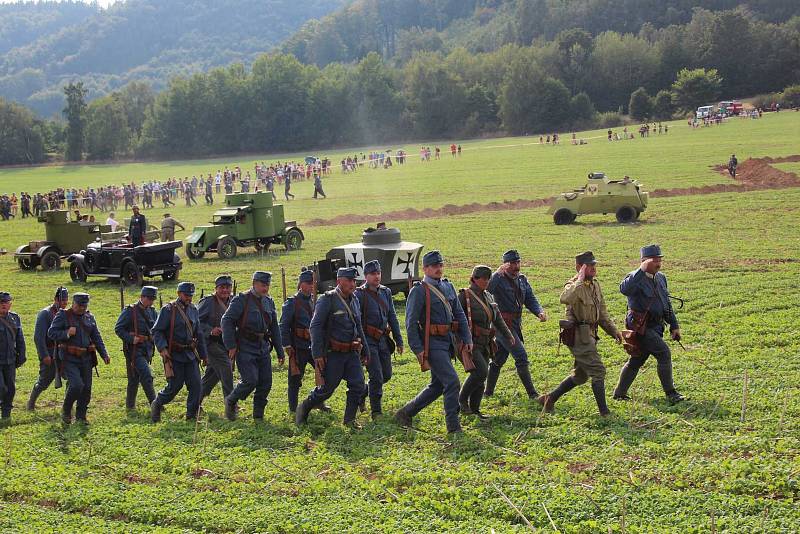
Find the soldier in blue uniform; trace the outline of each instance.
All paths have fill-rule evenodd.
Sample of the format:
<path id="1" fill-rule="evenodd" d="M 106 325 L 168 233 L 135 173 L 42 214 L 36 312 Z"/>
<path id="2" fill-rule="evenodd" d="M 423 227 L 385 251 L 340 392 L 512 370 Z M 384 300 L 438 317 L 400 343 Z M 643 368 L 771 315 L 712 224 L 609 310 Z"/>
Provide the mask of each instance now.
<path id="1" fill-rule="evenodd" d="M 153 305 L 157 296 L 158 289 L 153 286 L 142 286 L 139 301 L 124 308 L 119 316 L 115 326 L 115 333 L 123 341 L 123 350 L 126 360 L 127 388 L 126 393 L 126 409 L 130 411 L 135 410 L 137 393 L 140 384 L 148 400 L 148 407 L 155 399 L 155 394 L 151 365 L 154 349 L 154 345 L 151 332 L 156 320 L 156 312 Z"/>
<path id="2" fill-rule="evenodd" d="M 300 273 L 298 281 L 298 291 L 283 303 L 280 321 L 281 337 L 284 344 L 284 353 L 289 356 L 288 391 L 288 405 L 290 413 L 296 413 L 298 404 L 299 392 L 306 366 L 314 367 L 314 360 L 311 355 L 311 341 L 310 326 L 313 315 L 315 304 L 312 296 L 314 279 L 312 271 L 306 270 Z M 330 411 L 330 407 L 323 403 L 317 407 L 324 411 Z"/>
<path id="3" fill-rule="evenodd" d="M 613 395 L 614 400 L 629 400 L 628 391 L 642 366 L 651 354 L 657 361 L 657 373 L 663 389 L 670 402 L 674 404 L 685 399 L 675 388 L 672 376 L 672 365 L 670 348 L 663 339 L 665 323 L 669 325 L 671 338 L 677 341 L 681 339 L 680 326 L 671 304 L 665 275 L 660 272 L 663 254 L 659 245 L 653 244 L 640 248 L 641 261 L 640 268 L 628 274 L 620 285 L 620 292 L 627 297 L 628 312 L 626 316 L 626 328 L 645 332 L 637 337 L 642 353 L 638 356 L 631 356 L 623 368 Z"/>
<path id="4" fill-rule="evenodd" d="M 160 421 L 163 406 L 172 401 L 182 387 L 186 384 L 187 392 L 186 420 L 196 419 L 199 411 L 201 399 L 201 384 L 199 361 L 205 361 L 207 357 L 207 349 L 200 328 L 199 314 L 192 301 L 196 286 L 189 282 L 180 282 L 177 288 L 177 299 L 165 305 L 161 310 L 151 332 L 154 341 L 164 363 L 167 386 L 156 397 L 150 407 L 152 422 Z"/>
<path id="5" fill-rule="evenodd" d="M 74 293 L 72 307 L 58 311 L 48 331 L 48 337 L 58 343 L 63 370 L 63 375 L 67 381 L 67 388 L 62 409 L 62 421 L 66 424 L 72 423 L 72 408 L 77 402 L 76 415 L 77 421 L 87 424 L 86 417 L 89 403 L 91 399 L 92 377 L 93 368 L 97 365 L 97 353 L 100 354 L 106 365 L 110 364 L 110 359 L 93 315 L 88 311 L 89 295 L 85 293 Z"/>
<path id="6" fill-rule="evenodd" d="M 11 414 L 16 388 L 16 369 L 26 362 L 26 347 L 20 317 L 15 313 L 10 311 L 13 299 L 9 293 L 0 291 L 0 414 L 3 420 L 8 420 Z"/>
<path id="7" fill-rule="evenodd" d="M 144 240 L 147 229 L 146 217 L 140 213 L 138 205 L 132 205 L 133 214 L 129 224 L 129 239 L 133 246 L 138 246 L 144 244 Z"/>
<path id="8" fill-rule="evenodd" d="M 228 396 L 233 390 L 233 368 L 223 342 L 221 322 L 222 317 L 230 305 L 233 281 L 230 275 L 220 275 L 215 280 L 215 292 L 201 299 L 198 304 L 198 308 L 201 330 L 206 343 L 208 355 L 207 367 L 202 378 L 202 398 L 209 396 L 217 383 L 221 383 L 223 398 Z"/>
<path id="9" fill-rule="evenodd" d="M 233 298 L 221 321 L 222 327 L 223 342 L 228 352 L 228 357 L 238 363 L 240 380 L 232 391 L 225 399 L 225 415 L 228 420 L 235 421 L 237 404 L 253 393 L 253 418 L 258 421 L 263 419 L 268 396 L 272 386 L 272 372 L 270 353 L 274 346 L 280 363 L 284 361 L 284 353 L 277 313 L 273 299 L 269 295 L 272 273 L 257 270 L 252 276 L 252 287 L 248 292 L 240 293 Z"/>
<path id="10" fill-rule="evenodd" d="M 381 267 L 378 260 L 373 260 L 364 264 L 365 283 L 356 289 L 355 294 L 360 302 L 362 323 L 370 354 L 370 360 L 367 367 L 369 378 L 367 391 L 362 399 L 362 411 L 365 411 L 364 400 L 369 396 L 372 419 L 377 418 L 382 412 L 383 385 L 389 381 L 392 375 L 392 354 L 396 348 L 401 355 L 403 351 L 403 340 L 393 302 L 391 290 L 387 287 L 380 284 L 381 278 Z"/>
<path id="11" fill-rule="evenodd" d="M 498 349 L 489 366 L 484 396 L 488 397 L 493 395 L 501 369 L 506 362 L 510 353 L 515 361 L 517 373 L 530 399 L 538 399 L 538 393 L 533 385 L 529 367 L 529 362 L 521 329 L 523 306 L 543 321 L 547 321 L 547 315 L 535 295 L 525 275 L 520 274 L 520 254 L 515 250 L 508 250 L 502 256 L 503 264 L 492 276 L 487 290 L 494 296 L 502 317 L 515 337 L 515 342 L 512 346 L 502 337 L 496 337 Z"/>
<path id="12" fill-rule="evenodd" d="M 316 306 L 310 326 L 312 355 L 315 361 L 316 371 L 319 375 L 318 384 L 305 401 L 298 406 L 295 421 L 298 426 L 305 423 L 312 408 L 322 403 L 332 396 L 342 379 L 346 380 L 348 388 L 346 404 L 343 421 L 345 425 L 358 428 L 356 417 L 359 404 L 365 389 L 362 363 L 368 363 L 370 356 L 369 348 L 364 342 L 365 337 L 361 322 L 359 300 L 354 294 L 358 272 L 353 266 L 337 270 L 337 287 L 321 296 Z"/>
<path id="13" fill-rule="evenodd" d="M 57 369 L 56 358 L 56 343 L 48 337 L 47 332 L 54 318 L 59 310 L 66 308 L 68 301 L 68 289 L 59 286 L 55 294 L 53 303 L 38 312 L 35 323 L 34 340 L 40 362 L 38 379 L 34 385 L 26 406 L 27 410 L 31 411 L 35 410 L 35 403 L 42 392 L 48 388 L 55 378 Z"/>
<path id="14" fill-rule="evenodd" d="M 439 251 L 433 250 L 423 256 L 424 279 L 412 287 L 407 300 L 406 315 L 406 326 L 409 346 L 419 359 L 423 371 L 431 369 L 431 381 L 418 395 L 395 414 L 396 420 L 403 426 L 411 426 L 413 417 L 443 394 L 446 426 L 449 433 L 461 432 L 459 417 L 459 377 L 450 359 L 455 350 L 454 333 L 458 332 L 458 337 L 471 353 L 473 343 L 467 319 L 459 301 L 455 288 L 446 278 L 442 278 L 444 260 Z"/>

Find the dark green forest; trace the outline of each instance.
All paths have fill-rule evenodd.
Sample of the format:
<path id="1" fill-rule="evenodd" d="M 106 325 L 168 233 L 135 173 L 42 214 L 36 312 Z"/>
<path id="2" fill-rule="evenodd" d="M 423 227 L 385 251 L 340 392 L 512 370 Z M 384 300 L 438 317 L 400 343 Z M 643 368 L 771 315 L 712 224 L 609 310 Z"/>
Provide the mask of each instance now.
<path id="1" fill-rule="evenodd" d="M 705 10 L 686 0 L 462 0 L 357 0 L 331 15 L 306 24 L 275 52 L 195 74 L 170 78 L 164 89 L 148 80 L 126 85 L 94 100 L 93 75 L 72 77 L 81 84 L 58 88 L 60 100 L 68 93 L 77 104 L 63 109 L 71 124 L 18 119 L 41 137 L 42 153 L 58 151 L 100 160 L 127 157 L 161 158 L 382 143 L 417 138 L 465 137 L 496 133 L 531 134 L 620 125 L 626 113 L 636 120 L 664 120 L 717 100 L 768 94 L 760 100 L 798 106 L 800 69 L 800 4 L 776 0 L 761 0 L 744 3 L 727 0 L 704 1 Z"/>
<path id="2" fill-rule="evenodd" d="M 132 81 L 145 81 L 156 90 L 163 89 L 173 76 L 183 76 L 236 62 L 250 64 L 257 56 L 274 48 L 309 19 L 326 15 L 342 5 L 345 0 L 128 0 L 105 9 L 78 1 L 0 4 L 0 96 L 25 104 L 44 117 L 60 112 L 64 102 L 62 87 L 70 81 L 81 79 L 91 99 L 104 95 Z"/>

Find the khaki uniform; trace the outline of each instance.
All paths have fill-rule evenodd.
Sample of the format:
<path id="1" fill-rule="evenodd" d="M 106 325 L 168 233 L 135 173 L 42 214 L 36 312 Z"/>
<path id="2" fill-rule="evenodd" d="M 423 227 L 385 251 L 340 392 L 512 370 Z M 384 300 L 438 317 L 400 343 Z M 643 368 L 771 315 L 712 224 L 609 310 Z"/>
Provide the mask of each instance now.
<path id="1" fill-rule="evenodd" d="M 600 286 L 597 280 L 579 282 L 576 275 L 565 286 L 560 296 L 560 301 L 567 306 L 566 311 L 567 319 L 572 321 L 576 324 L 575 345 L 570 348 L 575 360 L 572 375 L 575 384 L 585 383 L 589 377 L 594 381 L 601 381 L 605 379 L 606 370 L 597 351 L 597 331 L 598 325 L 612 337 L 616 337 L 617 329 L 608 313 Z"/>
<path id="2" fill-rule="evenodd" d="M 162 242 L 165 242 L 174 240 L 175 233 L 175 229 L 176 225 L 180 227 L 183 231 L 185 229 L 182 224 L 172 217 L 164 217 L 161 222 L 161 236 Z"/>
<path id="3" fill-rule="evenodd" d="M 473 340 L 473 348 L 472 357 L 475 367 L 463 384 L 459 398 L 462 405 L 468 406 L 473 413 L 478 412 L 482 398 L 485 383 L 488 373 L 488 365 L 494 354 L 494 340 L 495 332 L 501 337 L 507 340 L 513 339 L 513 335 L 503 319 L 491 293 L 480 290 L 474 283 L 470 288 L 460 289 L 458 298 L 469 322 Z M 471 291 L 467 300 L 467 291 Z"/>

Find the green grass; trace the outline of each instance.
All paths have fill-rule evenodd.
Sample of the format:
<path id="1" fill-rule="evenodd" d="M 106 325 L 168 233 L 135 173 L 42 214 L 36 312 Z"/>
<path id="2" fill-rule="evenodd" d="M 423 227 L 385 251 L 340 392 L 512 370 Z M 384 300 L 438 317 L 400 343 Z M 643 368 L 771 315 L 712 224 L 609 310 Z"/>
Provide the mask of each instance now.
<path id="1" fill-rule="evenodd" d="M 223 421 L 220 391 L 215 391 L 205 407 L 208 414 L 197 426 L 181 421 L 183 394 L 170 406 L 162 424 L 150 425 L 141 397 L 139 413 L 128 418 L 124 409 L 125 370 L 119 344 L 112 331 L 119 304 L 114 286 L 101 281 L 67 287 L 88 290 L 113 360 L 95 381 L 89 428 L 61 428 L 57 414 L 64 390 L 46 390 L 35 414 L 15 410 L 13 425 L 0 433 L 0 531 L 139 531 L 158 524 L 165 531 L 380 532 L 524 532 L 528 527 L 498 494 L 500 487 L 538 530 L 552 529 L 545 508 L 561 532 L 699 532 L 713 529 L 740 532 L 791 532 L 800 529 L 800 387 L 797 262 L 800 188 L 782 190 L 653 199 L 639 224 L 618 226 L 611 216 L 583 216 L 576 225 L 556 227 L 544 209 L 484 213 L 398 222 L 405 238 L 443 250 L 448 277 L 461 287 L 477 262 L 496 266 L 504 249 L 518 247 L 535 291 L 554 320 L 542 324 L 526 315 L 524 331 L 538 389 L 553 388 L 568 372 L 571 363 L 563 346 L 557 356 L 558 293 L 573 272 L 574 254 L 590 248 L 600 258 L 600 276 L 612 316 L 621 324 L 626 302 L 615 288 L 625 273 L 637 267 L 638 247 L 651 241 L 662 243 L 671 290 L 688 301 L 679 313 L 688 353 L 673 345 L 676 384 L 692 400 L 671 408 L 664 399 L 650 361 L 631 390 L 636 402 L 610 405 L 615 415 L 608 421 L 599 420 L 589 388 L 583 385 L 559 401 L 556 416 L 543 416 L 526 398 L 511 364 L 504 368 L 495 397 L 485 403 L 490 425 L 463 418 L 466 434 L 456 441 L 446 438 L 440 401 L 417 417 L 417 431 L 403 431 L 389 421 L 367 422 L 359 433 L 340 426 L 345 394 L 340 389 L 331 400 L 333 415 L 313 413 L 307 428 L 296 430 L 286 410 L 286 369 L 277 366 L 265 424 L 253 424 L 248 405 L 237 423 Z M 788 113 L 691 132 L 676 122 L 669 135 L 613 144 L 600 139 L 582 147 L 484 148 L 521 142 L 516 138 L 467 143 L 461 160 L 419 164 L 414 156 L 406 168 L 334 176 L 327 181 L 328 201 L 299 200 L 288 204 L 287 216 L 301 221 L 347 213 L 379 213 L 398 208 L 542 197 L 579 184 L 590 169 L 630 175 L 655 188 L 722 183 L 726 178 L 708 169 L 735 152 L 739 158 L 791 155 L 800 147 L 800 117 Z M 356 240 L 363 225 L 309 227 L 304 248 L 296 253 L 261 256 L 248 252 L 225 264 L 212 256 L 187 264 L 180 277 L 209 290 L 216 274 L 229 271 L 244 285 L 253 269 L 286 270 L 290 276 L 337 244 Z M 0 189 L 25 182 L 25 189 L 121 180 L 167 168 L 196 169 L 198 162 L 184 163 L 0 171 Z M 33 316 L 51 299 L 54 288 L 69 279 L 67 273 L 21 273 L 7 257 L 0 267 L 0 287 L 12 289 L 32 346 Z M 394 377 L 386 387 L 385 408 L 392 413 L 427 383 L 412 355 L 397 356 Z M 35 221 L 0 223 L 0 246 L 10 249 L 41 234 Z M 609 370 L 609 395 L 626 357 L 606 336 L 599 349 Z M 17 407 L 24 404 L 37 371 L 33 352 L 18 376 Z M 186 224 L 207 221 L 211 208 L 173 209 Z M 311 186 L 303 182 L 295 189 L 308 198 Z M 164 385 L 163 371 L 155 365 L 157 386 Z M 302 392 L 310 389 L 314 378 L 307 373 Z M 742 408 L 745 371 L 747 375 L 747 404 Z M 175 283 L 161 285 L 166 294 L 174 294 Z M 271 292 L 281 302 L 277 284 Z"/>

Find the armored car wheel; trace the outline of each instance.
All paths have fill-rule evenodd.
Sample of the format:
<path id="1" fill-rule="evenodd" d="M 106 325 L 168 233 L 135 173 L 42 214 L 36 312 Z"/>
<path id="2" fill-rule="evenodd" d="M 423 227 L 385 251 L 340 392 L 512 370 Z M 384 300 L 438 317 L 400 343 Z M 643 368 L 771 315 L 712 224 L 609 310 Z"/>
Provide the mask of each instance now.
<path id="1" fill-rule="evenodd" d="M 37 267 L 29 257 L 21 257 L 17 259 L 20 270 L 33 270 Z"/>
<path id="2" fill-rule="evenodd" d="M 560 208 L 554 213 L 553 218 L 555 225 L 565 225 L 570 224 L 575 221 L 576 215 L 572 211 L 566 208 Z"/>
<path id="3" fill-rule="evenodd" d="M 193 259 L 199 259 L 203 257 L 206 252 L 201 249 L 195 248 L 191 243 L 187 243 L 185 249 L 186 254 L 188 258 Z"/>
<path id="4" fill-rule="evenodd" d="M 616 218 L 619 223 L 629 223 L 635 221 L 637 217 L 637 211 L 633 207 L 629 206 L 621 206 L 616 212 Z"/>
<path id="5" fill-rule="evenodd" d="M 75 261 L 70 264 L 70 277 L 73 282 L 78 282 L 82 283 L 86 282 L 87 278 L 86 270 L 83 264 L 79 261 Z"/>
<path id="6" fill-rule="evenodd" d="M 231 237 L 225 237 L 218 241 L 217 246 L 217 253 L 221 259 L 232 259 L 236 256 L 237 250 L 237 246 L 235 240 Z"/>
<path id="7" fill-rule="evenodd" d="M 285 247 L 287 251 L 295 250 L 299 250 L 301 248 L 303 239 L 301 232 L 294 227 L 287 232 L 285 240 Z"/>
<path id="8" fill-rule="evenodd" d="M 59 253 L 53 250 L 50 250 L 41 257 L 41 261 L 42 269 L 46 271 L 53 271 L 59 269 L 61 265 L 61 259 Z"/>

